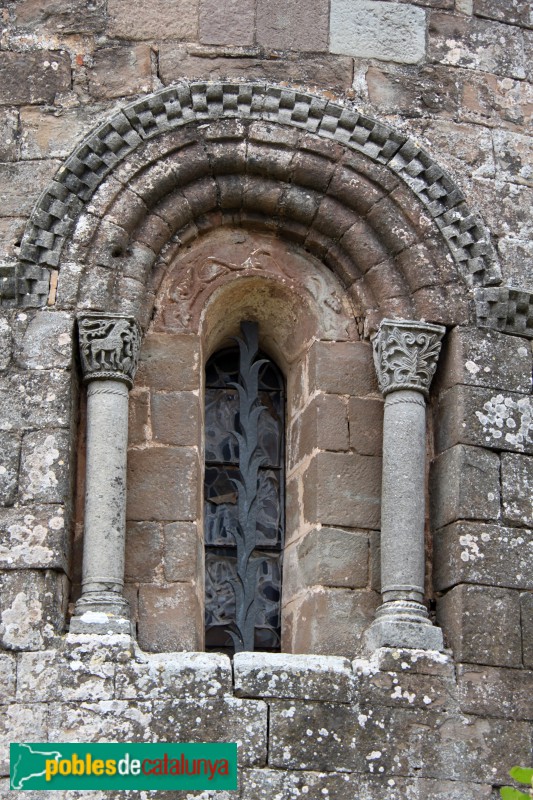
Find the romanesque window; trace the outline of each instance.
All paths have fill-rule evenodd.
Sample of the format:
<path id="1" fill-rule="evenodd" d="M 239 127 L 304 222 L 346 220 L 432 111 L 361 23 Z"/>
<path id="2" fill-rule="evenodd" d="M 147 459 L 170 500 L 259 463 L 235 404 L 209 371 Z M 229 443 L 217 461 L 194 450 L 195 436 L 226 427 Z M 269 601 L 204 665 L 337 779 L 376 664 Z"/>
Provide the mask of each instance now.
<path id="1" fill-rule="evenodd" d="M 229 653 L 247 650 L 280 650 L 281 570 L 284 524 L 284 393 L 283 378 L 275 363 L 258 351 L 258 324 L 244 321 L 241 326 L 242 336 L 237 339 L 237 347 L 221 350 L 212 356 L 206 365 L 204 523 L 206 600 L 205 605 L 206 649 Z"/>

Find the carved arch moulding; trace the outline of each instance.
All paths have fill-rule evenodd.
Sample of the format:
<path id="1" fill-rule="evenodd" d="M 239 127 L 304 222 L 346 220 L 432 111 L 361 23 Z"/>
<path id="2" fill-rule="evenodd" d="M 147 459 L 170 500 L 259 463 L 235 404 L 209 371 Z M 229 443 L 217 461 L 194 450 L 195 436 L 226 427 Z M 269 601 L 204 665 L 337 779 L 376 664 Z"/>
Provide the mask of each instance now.
<path id="1" fill-rule="evenodd" d="M 467 286 L 482 292 L 501 283 L 499 269 L 485 226 L 469 210 L 458 187 L 424 150 L 406 136 L 348 106 L 292 89 L 261 83 L 184 83 L 155 92 L 124 107 L 92 132 L 67 159 L 37 203 L 25 230 L 18 264 L 4 303 L 38 307 L 50 302 L 50 275 L 59 282 L 56 307 L 103 310 L 136 315 L 145 326 L 151 313 L 149 298 L 153 299 L 169 265 L 179 251 L 205 231 L 222 226 L 257 228 L 296 242 L 334 271 L 373 326 L 384 316 L 423 318 L 446 324 L 462 323 L 469 315 Z"/>

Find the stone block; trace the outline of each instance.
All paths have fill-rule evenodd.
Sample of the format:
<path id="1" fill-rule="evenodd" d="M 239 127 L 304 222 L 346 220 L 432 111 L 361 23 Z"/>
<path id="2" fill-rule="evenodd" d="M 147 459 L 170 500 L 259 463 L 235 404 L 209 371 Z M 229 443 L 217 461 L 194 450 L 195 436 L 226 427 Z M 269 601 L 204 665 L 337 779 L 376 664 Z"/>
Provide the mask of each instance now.
<path id="1" fill-rule="evenodd" d="M 315 653 L 341 656 L 350 658 L 362 653 L 362 633 L 372 622 L 376 608 L 379 604 L 379 598 L 376 593 L 364 590 L 357 591 L 336 588 L 326 589 L 319 588 L 309 592 L 300 600 L 293 601 L 287 608 L 290 645 L 290 651 L 298 653 Z"/>
<path id="2" fill-rule="evenodd" d="M 18 475 L 21 444 L 20 435 L 16 433 L 4 432 L 0 432 L 0 506 L 11 506 L 15 501 L 17 493 L 18 483 Z"/>
<path id="3" fill-rule="evenodd" d="M 164 525 L 164 546 L 163 565 L 165 578 L 167 582 L 180 581 L 192 581 L 197 578 L 199 566 L 202 562 L 203 556 L 203 542 L 199 536 L 196 523 L 187 522 L 176 522 Z"/>
<path id="4" fill-rule="evenodd" d="M 529 567 L 533 552 L 533 531 L 524 529 L 508 528 L 476 522 L 457 522 L 435 533 L 434 540 L 433 580 L 436 591 L 442 591 L 458 583 L 466 583 L 496 586 L 515 589 L 533 589 L 533 576 Z"/>
<path id="5" fill-rule="evenodd" d="M 153 393 L 151 399 L 151 416 L 153 439 L 159 443 L 174 445 L 198 445 L 199 433 L 199 422 L 200 412 L 198 395 L 192 392 L 170 392 L 168 393 Z"/>
<path id="6" fill-rule="evenodd" d="M 489 180 L 480 178 L 473 181 L 473 191 L 479 198 L 480 211 L 483 215 L 485 222 L 496 237 L 511 237 L 521 239 L 530 239 L 533 233 L 533 223 L 528 212 L 528 208 L 533 202 L 533 188 L 504 180 L 497 176 L 496 180 Z M 499 208 L 494 207 L 499 202 Z"/>
<path id="7" fill-rule="evenodd" d="M 450 652 L 440 652 L 417 649 L 389 648 L 384 647 L 372 655 L 371 660 L 357 659 L 353 662 L 353 667 L 356 673 L 363 675 L 368 674 L 376 664 L 381 671 L 399 673 L 409 675 L 432 675 L 453 678 L 455 674 L 454 663 Z"/>
<path id="8" fill-rule="evenodd" d="M 460 88 L 457 84 L 457 71 L 449 68 L 426 64 L 414 70 L 406 67 L 387 66 L 380 67 L 376 65 L 370 66 L 366 73 L 366 81 L 370 101 L 375 109 L 384 113 L 393 106 L 398 113 L 428 116 L 428 112 L 446 117 L 452 116 L 460 106 L 461 100 Z"/>
<path id="9" fill-rule="evenodd" d="M 53 103 L 57 93 L 70 90 L 71 78 L 70 56 L 64 51 L 37 50 L 33 51 L 14 52 L 2 51 L 0 55 L 0 104 L 7 105 L 17 105 L 37 103 Z"/>
<path id="10" fill-rule="evenodd" d="M 201 0 L 199 12 L 199 38 L 201 43 L 208 44 L 249 46 L 254 44 L 255 12 L 255 2 L 248 0 L 237 5 L 231 2 L 219 2 L 215 0 Z"/>
<path id="11" fill-rule="evenodd" d="M 523 662 L 525 667 L 533 668 L 533 592 L 520 594 L 521 621 L 522 631 Z"/>
<path id="12" fill-rule="evenodd" d="M 372 357 L 371 345 L 365 342 L 315 342 L 309 352 L 308 360 L 309 392 L 319 391 L 334 394 L 342 394 L 360 397 L 379 392 Z"/>
<path id="13" fill-rule="evenodd" d="M 383 440 L 383 416 L 384 406 L 382 400 L 369 398 L 350 398 L 348 406 L 348 413 L 350 437 L 350 447 L 357 453 L 364 455 L 381 456 Z"/>
<path id="14" fill-rule="evenodd" d="M 278 83 L 287 80 L 308 85 L 326 85 L 334 91 L 343 91 L 352 85 L 352 59 L 347 57 L 307 54 L 294 54 L 289 57 L 276 59 L 266 58 L 239 58 L 207 55 L 203 56 L 191 52 L 184 46 L 162 42 L 160 49 L 160 76 L 162 81 L 167 84 L 184 77 L 188 79 L 197 79 L 202 76 L 206 76 L 211 80 L 224 79 L 233 80 L 246 75 L 249 80 L 265 80 Z"/>
<path id="15" fill-rule="evenodd" d="M 15 25 L 41 34 L 61 36 L 72 34 L 94 34 L 104 30 L 106 21 L 104 0 L 95 0 L 89 4 L 83 0 L 69 0 L 68 4 L 57 0 L 53 0 L 44 5 L 38 0 L 23 0 L 15 7 Z"/>
<path id="16" fill-rule="evenodd" d="M 269 766 L 284 769 L 308 769 L 316 771 L 364 771 L 365 765 L 364 755 L 359 747 L 359 725 L 356 710 L 350 706 L 326 702 L 310 702 L 303 704 L 280 700 L 271 702 L 270 709 L 269 737 L 270 741 Z"/>
<path id="17" fill-rule="evenodd" d="M 90 105 L 68 108 L 48 108 L 27 106 L 20 109 L 20 124 L 21 128 L 20 143 L 21 157 L 25 159 L 66 158 L 76 146 L 81 139 L 90 131 L 102 114 L 101 106 Z"/>
<path id="18" fill-rule="evenodd" d="M 185 521 L 196 519 L 198 502 L 198 479 L 199 469 L 197 452 L 191 448 L 152 448 L 130 451 L 128 459 L 128 476 L 127 519 L 132 520 L 163 520 L 170 521 L 181 520 Z"/>
<path id="19" fill-rule="evenodd" d="M 479 328 L 472 329 L 455 327 L 447 337 L 439 360 L 438 371 L 435 389 L 439 391 L 445 390 L 456 384 L 485 387 L 528 394 L 530 388 L 533 357 L 527 342 L 521 338 Z"/>
<path id="20" fill-rule="evenodd" d="M 526 0 L 508 0 L 503 4 L 498 0 L 473 0 L 473 11 L 476 16 L 499 21 L 512 25 L 517 25 L 527 27 L 531 25 L 530 10 L 530 3 Z"/>
<path id="21" fill-rule="evenodd" d="M 515 393 L 459 385 L 451 388 L 440 397 L 437 411 L 436 440 L 438 453 L 459 443 L 492 449 L 518 452 L 533 453 L 533 402 L 532 397 Z"/>
<path id="22" fill-rule="evenodd" d="M 2 694 L 3 702 L 13 701 L 15 700 L 16 678 L 16 656 L 9 654 L 0 654 L 0 679 L 2 687 Z"/>
<path id="23" fill-rule="evenodd" d="M 234 657 L 233 664 L 236 694 L 240 697 L 265 697 L 341 703 L 351 703 L 353 691 L 353 675 L 348 659 L 331 656 L 297 655 L 277 653 L 237 653 Z"/>
<path id="24" fill-rule="evenodd" d="M 5 108 L 0 110 L 0 161 L 4 162 L 17 160 L 19 151 L 18 134 L 19 117 L 16 109 Z"/>
<path id="25" fill-rule="evenodd" d="M 10 771 L 9 752 L 9 745 L 13 742 L 30 742 L 34 741 L 45 742 L 48 737 L 48 727 L 47 723 L 48 711 L 48 705 L 33 702 L 26 704 L 16 703 L 3 707 L 0 717 L 0 773 L 8 776 Z"/>
<path id="26" fill-rule="evenodd" d="M 112 700 L 114 696 L 114 686 L 115 664 L 107 662 L 102 662 L 98 659 L 83 662 L 68 659 L 57 649 L 35 653 L 22 653 L 18 664 L 17 683 L 17 701 L 22 702 L 48 702 Z"/>
<path id="27" fill-rule="evenodd" d="M 198 389 L 200 384 L 200 344 L 198 338 L 194 336 L 174 334 L 150 333 L 144 340 L 141 351 L 139 367 L 135 383 L 140 386 L 148 386 L 154 391 L 180 391 Z"/>
<path id="28" fill-rule="evenodd" d="M 11 373 L 0 386 L 0 430 L 24 430 L 48 427 L 60 428 L 69 426 L 71 414 L 71 385 L 72 375 L 68 372 L 58 370 L 43 371 L 28 371 Z"/>
<path id="29" fill-rule="evenodd" d="M 533 461 L 531 457 L 507 453 L 503 453 L 501 457 L 501 473 L 503 520 L 506 524 L 533 527 Z"/>
<path id="30" fill-rule="evenodd" d="M 132 40 L 183 40 L 195 40 L 197 33 L 198 0 L 183 0 L 180 4 L 178 14 L 174 0 L 156 0 L 151 4 L 149 13 L 146 13 L 146 8 L 142 0 L 108 0 L 108 35 L 121 39 Z"/>
<path id="31" fill-rule="evenodd" d="M 335 53 L 343 54 L 364 58 L 373 58 L 407 64 L 419 63 L 425 57 L 426 15 L 423 9 L 412 6 L 398 6 L 376 0 L 332 0 L 330 20 L 330 50 Z"/>
<path id="32" fill-rule="evenodd" d="M 305 456 L 309 456 L 315 449 L 338 451 L 347 451 L 349 446 L 348 425 L 345 402 L 338 396 L 321 394 L 314 397 L 304 411 L 295 418 L 291 425 L 289 435 L 289 469 L 301 461 Z"/>
<path id="33" fill-rule="evenodd" d="M 0 646 L 8 650 L 40 650 L 45 648 L 47 644 L 57 633 L 61 633 L 64 626 L 64 616 L 68 599 L 68 589 L 63 575 L 49 571 L 12 570 L 8 572 L 0 573 Z"/>
<path id="34" fill-rule="evenodd" d="M 369 541 L 367 532 L 355 532 L 325 527 L 309 531 L 294 547 L 286 549 L 286 565 L 291 564 L 287 581 L 284 586 L 284 596 L 288 598 L 302 587 L 318 585 L 343 588 L 365 588 L 369 581 Z"/>
<path id="35" fill-rule="evenodd" d="M 424 710 L 436 711 L 440 713 L 452 712 L 458 710 L 458 702 L 456 696 L 454 675 L 443 676 L 416 674 L 411 674 L 400 669 L 398 664 L 398 671 L 381 671 L 361 678 L 359 697 L 361 702 L 365 704 L 367 708 L 379 708 L 383 707 L 400 708 L 418 708 Z"/>
<path id="36" fill-rule="evenodd" d="M 481 586 L 460 584 L 449 591 L 437 601 L 437 620 L 444 632 L 446 642 L 452 649 L 457 661 L 497 666 L 518 667 L 522 666 L 520 623 L 520 603 L 518 593 L 510 590 Z"/>
<path id="37" fill-rule="evenodd" d="M 15 350 L 15 355 L 18 365 L 26 369 L 53 369 L 70 368 L 73 356 L 73 350 L 74 320 L 73 315 L 67 312 L 49 311 L 38 311 L 32 316 L 18 346 Z"/>
<path id="38" fill-rule="evenodd" d="M 521 79 L 525 78 L 522 43 L 522 38 L 519 32 L 507 26 L 477 18 L 444 14 L 435 11 L 430 17 L 428 33 L 428 54 L 430 59 L 440 63 L 488 72 L 498 75 Z"/>
<path id="39" fill-rule="evenodd" d="M 130 661 L 116 670 L 116 694 L 118 699 L 137 699 L 140 695 L 147 700 L 166 699 L 170 696 L 175 698 L 196 697 L 202 693 L 212 698 L 232 691 L 232 675 L 231 662 L 227 656 L 214 653 L 174 653 L 170 654 L 143 654 L 142 660 Z"/>
<path id="40" fill-rule="evenodd" d="M 39 503 L 63 503 L 67 499 L 70 482 L 69 470 L 70 452 L 70 433 L 63 430 L 47 430 L 25 434 L 22 444 L 20 475 L 20 494 L 22 502 L 34 501 Z"/>
<path id="41" fill-rule="evenodd" d="M 204 631 L 200 606 L 193 583 L 174 583 L 164 585 L 148 584 L 140 586 L 139 601 L 138 640 L 141 648 L 150 652 L 189 651 L 199 650 L 201 646 L 200 631 Z"/>
<path id="42" fill-rule="evenodd" d="M 257 45 L 278 50 L 287 50 L 320 52 L 328 50 L 328 4 L 321 0 L 309 0 L 304 7 L 298 0 L 289 0 L 285 2 L 281 0 L 259 0 L 257 7 L 256 31 Z"/>
<path id="43" fill-rule="evenodd" d="M 149 413 L 150 411 L 150 394 L 147 390 L 137 389 L 136 387 L 129 393 L 128 416 L 128 442 L 130 446 L 143 443 L 148 439 L 148 435 L 150 423 Z"/>
<path id="44" fill-rule="evenodd" d="M 109 47 L 96 50 L 93 59 L 93 65 L 89 73 L 89 92 L 92 97 L 99 99 L 108 99 L 150 91 L 152 87 L 151 64 L 151 51 L 149 45 L 139 44 L 122 47 Z"/>
<path id="45" fill-rule="evenodd" d="M 49 159 L 40 161 L 0 164 L 0 199 L 2 206 L 2 212 L 4 216 L 15 217 L 29 215 L 41 194 L 49 184 L 60 165 L 58 160 Z M 0 51 L 0 60 L 2 55 Z"/>
<path id="46" fill-rule="evenodd" d="M 305 520 L 312 524 L 319 523 L 323 525 L 360 528 L 375 530 L 380 528 L 381 458 L 353 454 L 321 452 L 314 456 L 304 474 L 303 512 Z"/>
<path id="47" fill-rule="evenodd" d="M 162 570 L 163 544 L 163 535 L 160 523 L 148 522 L 128 522 L 126 530 L 125 563 L 125 580 L 129 582 L 151 582 Z"/>
<path id="48" fill-rule="evenodd" d="M 457 683 L 462 712 L 481 716 L 498 717 L 522 720 L 533 719 L 533 671 L 520 670 L 457 664 Z"/>
<path id="49" fill-rule="evenodd" d="M 220 742 L 238 742 L 238 766 L 263 766 L 266 762 L 267 748 L 268 706 L 263 701 L 228 697 L 221 699 L 199 696 L 194 698 L 174 699 L 170 702 L 154 701 L 154 714 L 151 727 L 157 740 L 163 741 Z"/>
<path id="50" fill-rule="evenodd" d="M 45 505 L 22 508 L 11 508 L 0 511 L 0 569 L 52 569 L 68 571 L 68 544 L 65 526 L 64 507 L 55 505 Z"/>
<path id="51" fill-rule="evenodd" d="M 10 363 L 11 359 L 13 342 L 12 339 L 12 324 L 10 315 L 4 311 L 2 314 L 0 311 L 0 370 L 2 371 L 6 370 Z M 0 225 L 0 237 L 2 234 L 2 228 Z"/>
<path id="52" fill-rule="evenodd" d="M 497 520 L 500 515 L 500 463 L 498 455 L 487 450 L 461 445 L 455 445 L 437 457 L 432 464 L 430 476 L 430 500 L 431 522 L 435 530 L 459 519 Z"/>
<path id="53" fill-rule="evenodd" d="M 49 741 L 62 743 L 73 742 L 124 742 L 145 741 L 147 732 L 151 731 L 153 707 L 151 703 L 143 702 L 132 702 L 117 700 L 99 700 L 52 704 L 49 708 Z"/>
<path id="54" fill-rule="evenodd" d="M 523 264 L 533 260 L 533 242 L 528 240 L 518 239 L 510 236 L 499 239 L 497 245 L 502 267 L 502 272 L 508 284 L 520 285 L 522 281 Z"/>
<path id="55" fill-rule="evenodd" d="M 533 168 L 531 164 L 529 136 L 503 130 L 494 130 L 493 135 L 497 174 L 501 179 L 529 186 L 533 186 Z"/>

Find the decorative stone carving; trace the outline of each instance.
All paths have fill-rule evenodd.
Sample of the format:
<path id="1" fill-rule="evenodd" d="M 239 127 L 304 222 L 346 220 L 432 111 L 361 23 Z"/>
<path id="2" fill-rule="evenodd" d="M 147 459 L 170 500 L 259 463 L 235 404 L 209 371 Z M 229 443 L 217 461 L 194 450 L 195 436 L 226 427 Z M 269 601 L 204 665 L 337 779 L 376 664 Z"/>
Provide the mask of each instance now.
<path id="1" fill-rule="evenodd" d="M 88 313 L 78 317 L 80 351 L 84 382 L 103 379 L 122 380 L 131 388 L 136 370 L 140 345 L 140 329 L 134 317 L 124 317 L 101 313 Z"/>
<path id="2" fill-rule="evenodd" d="M 420 392 L 426 397 L 435 371 L 445 329 L 441 326 L 402 320 L 403 321 L 383 320 L 373 342 L 374 352 L 374 361 L 380 390 L 384 396 L 398 390 L 412 390 Z"/>
<path id="3" fill-rule="evenodd" d="M 514 287 L 486 287 L 475 290 L 475 301 L 478 326 L 488 328 L 506 333 L 533 338 L 533 291 Z"/>

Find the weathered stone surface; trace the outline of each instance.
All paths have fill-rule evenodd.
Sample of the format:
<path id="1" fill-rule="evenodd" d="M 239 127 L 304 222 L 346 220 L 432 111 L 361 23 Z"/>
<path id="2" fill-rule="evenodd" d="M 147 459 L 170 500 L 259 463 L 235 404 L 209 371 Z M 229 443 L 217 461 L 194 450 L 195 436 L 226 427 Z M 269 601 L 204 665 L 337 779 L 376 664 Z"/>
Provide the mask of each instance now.
<path id="1" fill-rule="evenodd" d="M 480 19 L 449 15 L 436 12 L 430 16 L 429 30 L 429 58 L 440 63 L 481 70 L 500 75 L 521 79 L 525 78 L 521 33 L 506 26 Z"/>
<path id="2" fill-rule="evenodd" d="M 311 453 L 315 449 L 338 451 L 347 451 L 349 446 L 348 433 L 348 423 L 345 404 L 339 396 L 322 394 L 315 397 L 299 416 L 295 418 L 290 427 L 289 436 L 289 469 Z"/>
<path id="3" fill-rule="evenodd" d="M 364 771 L 365 764 L 364 756 L 359 747 L 359 724 L 355 709 L 342 704 L 309 702 L 304 705 L 288 701 L 273 701 L 270 706 L 270 724 L 269 728 L 270 740 L 269 766 L 280 768 L 320 770 L 351 770 Z"/>
<path id="4" fill-rule="evenodd" d="M 453 329 L 446 341 L 439 365 L 436 388 L 441 391 L 457 384 L 488 387 L 527 394 L 530 388 L 533 359 L 529 343 L 523 339 L 480 328 L 468 329 L 458 327 Z"/>
<path id="5" fill-rule="evenodd" d="M 330 48 L 332 52 L 367 58 L 373 58 L 402 63 L 418 63 L 425 57 L 426 15 L 422 9 L 411 6 L 400 7 L 383 2 L 363 0 L 333 0 L 331 8 L 330 27 Z"/>
<path id="6" fill-rule="evenodd" d="M 51 160 L 24 162 L 0 164 L 0 199 L 2 207 L 2 215 L 17 217 L 29 214 L 42 192 L 46 187 L 59 167 L 61 162 Z"/>
<path id="7" fill-rule="evenodd" d="M 0 716 L 0 771 L 8 776 L 10 770 L 9 755 L 9 746 L 11 742 L 24 742 L 39 741 L 43 742 L 47 740 L 48 727 L 47 723 L 48 709 L 46 703 L 40 704 L 34 702 L 27 704 L 13 704 L 9 706 L 3 706 Z"/>
<path id="8" fill-rule="evenodd" d="M 174 583 L 165 585 L 151 584 L 144 584 L 140 586 L 139 597 L 138 639 L 141 647 L 149 652 L 190 651 L 200 650 L 200 633 L 203 629 L 201 622 L 200 607 L 194 585 L 190 583 Z"/>
<path id="9" fill-rule="evenodd" d="M 493 135 L 497 174 L 499 178 L 509 181 L 533 187 L 533 167 L 531 163 L 531 144 L 528 136 L 502 130 L 494 130 Z"/>
<path id="10" fill-rule="evenodd" d="M 278 82 L 288 79 L 295 82 L 310 85 L 325 85 L 336 91 L 344 91 L 352 83 L 352 58 L 322 55 L 316 56 L 297 55 L 280 59 L 252 58 L 244 57 L 240 58 L 203 56 L 194 52 L 189 53 L 186 47 L 163 42 L 160 49 L 160 73 L 164 84 L 168 84 L 182 77 L 190 79 L 198 79 L 206 76 L 211 80 L 222 78 L 235 79 L 246 75 L 251 79 Z"/>
<path id="11" fill-rule="evenodd" d="M 328 9 L 326 4 L 320 0 L 311 0 L 304 6 L 297 0 L 259 0 L 257 6 L 256 35 L 259 46 L 281 50 L 289 50 L 321 52 L 327 50 L 328 42 Z"/>
<path id="12" fill-rule="evenodd" d="M 495 126 L 515 128 L 524 124 L 528 125 L 531 120 L 531 98 L 533 94 L 533 88 L 530 83 L 513 80 L 509 78 L 503 79 L 498 76 L 485 73 L 472 73 L 471 80 L 464 83 L 462 90 L 462 101 L 458 116 L 462 120 Z"/>
<path id="13" fill-rule="evenodd" d="M 95 700 L 72 703 L 53 704 L 49 710 L 49 741 L 65 742 L 120 741 L 143 741 L 152 719 L 153 707 L 151 703 L 143 702 L 134 703 L 122 700 Z"/>
<path id="14" fill-rule="evenodd" d="M 350 439 L 350 447 L 357 453 L 364 455 L 372 455 L 377 456 L 381 454 L 383 441 L 383 400 L 368 398 L 350 398 L 348 406 L 348 412 Z"/>
<path id="15" fill-rule="evenodd" d="M 125 580 L 131 582 L 151 582 L 161 570 L 163 547 L 163 536 L 160 524 L 151 522 L 128 522 L 126 530 L 125 565 Z"/>
<path id="16" fill-rule="evenodd" d="M 348 660 L 337 657 L 267 653 L 236 653 L 233 663 L 236 695 L 242 697 L 269 697 L 282 699 L 287 698 L 306 700 L 316 700 L 324 702 L 347 703 L 351 702 L 353 691 L 353 675 Z"/>
<path id="17" fill-rule="evenodd" d="M 525 670 L 514 670 L 508 669 L 459 664 L 457 668 L 458 686 L 461 708 L 465 713 L 495 717 L 506 717 L 527 720 L 533 718 L 533 672 Z"/>
<path id="18" fill-rule="evenodd" d="M 151 402 L 151 419 L 153 436 L 154 440 L 163 444 L 178 445 L 197 445 L 199 434 L 199 400 L 198 395 L 192 392 L 152 393 Z"/>
<path id="19" fill-rule="evenodd" d="M 149 386 L 154 391 L 180 391 L 198 388 L 200 363 L 199 342 L 197 337 L 184 335 L 152 333 L 144 339 L 141 351 L 138 372 L 136 378 L 136 384 L 140 386 Z"/>
<path id="20" fill-rule="evenodd" d="M 67 312 L 49 311 L 38 311 L 30 320 L 18 348 L 14 351 L 18 365 L 27 369 L 39 369 L 70 368 L 73 354 L 73 334 L 74 322 L 73 315 Z"/>
<path id="21" fill-rule="evenodd" d="M 481 179 L 474 179 L 474 190 L 481 199 L 480 204 L 485 220 L 494 235 L 499 236 L 515 237 L 521 239 L 527 239 L 531 237 L 533 229 L 532 222 L 527 211 L 528 204 L 533 204 L 533 188 L 499 179 L 492 181 Z M 494 207 L 494 203 L 499 203 L 499 209 Z"/>
<path id="22" fill-rule="evenodd" d="M 533 452 L 533 408 L 531 397 L 515 393 L 475 387 L 455 386 L 440 396 L 437 414 L 439 422 L 436 431 L 437 448 L 441 451 L 458 443 L 500 450 L 523 452 L 529 453 Z"/>
<path id="23" fill-rule="evenodd" d="M 356 673 L 363 675 L 374 674 L 376 667 L 382 671 L 406 674 L 429 675 L 454 677 L 454 666 L 451 651 L 443 652 L 414 649 L 392 648 L 381 648 L 372 655 L 371 660 L 363 659 L 356 659 L 353 663 L 353 667 Z"/>
<path id="24" fill-rule="evenodd" d="M 61 632 L 64 622 L 64 614 L 67 599 L 66 595 L 67 587 L 62 575 L 49 571 L 17 571 L 0 573 L 0 645 L 7 650 L 39 650 L 44 648 L 57 632 Z"/>
<path id="25" fill-rule="evenodd" d="M 522 281 L 523 264 L 533 261 L 533 242 L 527 240 L 517 239 L 511 236 L 499 239 L 498 244 L 498 251 L 502 265 L 502 272 L 507 282 L 511 284 L 520 285 Z"/>
<path id="26" fill-rule="evenodd" d="M 70 660 L 56 650 L 50 650 L 34 653 L 23 653 L 20 658 L 17 675 L 17 701 L 22 702 L 35 702 L 99 700 L 111 700 L 114 696 L 114 686 L 115 664 L 111 662 Z"/>
<path id="27" fill-rule="evenodd" d="M 62 506 L 46 505 L 0 510 L 0 569 L 57 569 L 67 571 L 68 563 L 68 547 L 65 526 L 64 510 Z"/>
<path id="28" fill-rule="evenodd" d="M 144 44 L 134 46 L 102 48 L 95 53 L 93 66 L 89 73 L 89 91 L 92 97 L 106 99 L 124 96 L 148 91 L 152 88 L 151 67 L 151 52 L 149 46 Z"/>
<path id="29" fill-rule="evenodd" d="M 150 395 L 148 391 L 134 387 L 129 395 L 128 412 L 128 440 L 129 446 L 142 443 L 148 439 L 150 421 L 149 417 L 150 405 Z"/>
<path id="30" fill-rule="evenodd" d="M 457 522 L 441 530 L 434 534 L 434 555 L 433 576 L 434 586 L 437 591 L 442 591 L 458 583 L 466 583 L 488 585 L 519 589 L 533 589 L 533 577 L 529 565 L 533 556 L 533 532 L 529 530 L 504 527 L 476 522 Z"/>
<path id="31" fill-rule="evenodd" d="M 2 692 L 3 702 L 13 701 L 15 700 L 16 678 L 16 656 L 9 654 L 2 654 L 0 657 L 0 677 L 2 688 Z"/>
<path id="32" fill-rule="evenodd" d="M 0 104 L 49 103 L 53 102 L 56 94 L 69 89 L 71 80 L 70 59 L 69 55 L 63 51 L 53 51 L 39 50 L 26 52 L 10 52 L 4 51 L 0 53 Z"/>
<path id="33" fill-rule="evenodd" d="M 56 0 L 43 4 L 35 0 L 23 0 L 15 6 L 15 25 L 43 34 L 63 35 L 83 33 L 90 34 L 102 31 L 105 27 L 105 0 L 95 0 L 89 4 L 81 0 L 71 0 L 67 3 Z"/>
<path id="34" fill-rule="evenodd" d="M 503 22 L 514 25 L 522 25 L 526 26 L 531 25 L 530 6 L 528 0 L 507 0 L 503 4 L 496 0 L 473 0 L 473 11 L 477 16 Z"/>
<path id="35" fill-rule="evenodd" d="M 18 475 L 21 443 L 19 434 L 6 432 L 0 432 L 0 505 L 5 506 L 9 506 L 13 504 L 17 495 L 18 481 Z"/>
<path id="36" fill-rule="evenodd" d="M 314 456 L 304 475 L 303 511 L 305 520 L 312 524 L 319 522 L 324 525 L 371 529 L 375 530 L 379 528 L 380 515 L 381 459 L 376 457 L 353 454 L 321 452 Z"/>
<path id="37" fill-rule="evenodd" d="M 325 527 L 309 531 L 304 538 L 295 545 L 286 549 L 284 558 L 285 562 L 286 579 L 284 585 L 284 597 L 289 598 L 303 586 L 319 585 L 332 587 L 363 588 L 368 585 L 369 575 L 369 542 L 367 532 L 354 532 Z"/>
<path id="38" fill-rule="evenodd" d="M 523 631 L 523 658 L 524 666 L 533 668 L 533 592 L 520 594 L 521 619 Z"/>
<path id="39" fill-rule="evenodd" d="M 296 653 L 316 653 L 328 655 L 336 655 L 352 658 L 362 652 L 362 634 L 373 620 L 376 607 L 379 605 L 379 597 L 375 592 L 364 590 L 355 591 L 347 589 L 331 588 L 326 589 L 320 588 L 309 592 L 303 596 L 303 600 L 296 600 L 289 604 L 286 615 L 287 625 L 286 639 L 289 644 L 283 648 Z M 325 620 L 335 620 L 335 624 L 325 624 Z"/>
<path id="40" fill-rule="evenodd" d="M 218 2 L 218 0 L 201 0 L 199 12 L 199 41 L 205 44 L 215 44 L 224 45 L 233 44 L 241 46 L 247 46 L 254 44 L 255 10 L 255 3 L 251 0 L 246 0 L 237 4 L 230 2 Z"/>
<path id="41" fill-rule="evenodd" d="M 499 666 L 520 667 L 522 663 L 520 624 L 520 604 L 518 592 L 484 586 L 462 585 L 450 589 L 437 603 L 437 619 L 444 631 L 446 643 L 453 649 L 455 658 L 459 661 Z"/>
<path id="42" fill-rule="evenodd" d="M 533 461 L 530 457 L 503 453 L 501 459 L 502 502 L 503 520 L 507 524 L 533 527 Z"/>
<path id="43" fill-rule="evenodd" d="M 165 578 L 168 582 L 193 580 L 197 577 L 199 566 L 202 562 L 203 554 L 203 540 L 198 536 L 197 524 L 188 522 L 177 522 L 164 525 L 164 550 L 163 565 Z"/>
<path id="44" fill-rule="evenodd" d="M 141 40 L 194 39 L 197 32 L 197 26 L 198 4 L 197 0 L 185 0 L 181 2 L 178 14 L 173 0 L 154 0 L 150 8 L 150 14 L 145 13 L 146 9 L 141 0 L 110 0 L 108 4 L 109 26 L 109 35 L 128 40 Z"/>
<path id="45" fill-rule="evenodd" d="M 170 696 L 183 699 L 186 695 L 193 696 L 203 693 L 212 698 L 232 691 L 232 677 L 231 662 L 227 656 L 213 653 L 174 653 L 170 654 L 142 654 L 142 660 L 130 661 L 116 670 L 116 695 L 118 699 L 137 699 L 140 692 L 146 700 L 166 699 Z"/>
<path id="46" fill-rule="evenodd" d="M 104 111 L 100 105 L 87 107 L 61 108 L 47 108 L 27 106 L 20 109 L 20 144 L 22 159 L 61 158 L 67 157 L 80 139 L 89 132 Z"/>
<path id="47" fill-rule="evenodd" d="M 169 521 L 182 520 L 195 520 L 197 511 L 197 492 L 198 460 L 197 453 L 191 448 L 173 448 L 152 448 L 130 451 L 128 458 L 128 478 L 127 519 L 132 520 L 165 520 Z"/>
<path id="48" fill-rule="evenodd" d="M 18 129 L 19 119 L 17 110 L 8 108 L 0 109 L 0 161 L 17 161 L 19 147 L 18 142 Z"/>
<path id="49" fill-rule="evenodd" d="M 366 675 L 360 680 L 358 695 L 360 702 L 365 704 L 367 709 L 384 707 L 399 708 L 417 708 L 443 712 L 450 712 L 458 709 L 455 687 L 455 681 L 453 676 L 443 676 L 412 674 L 403 671 L 398 664 L 398 671 L 378 672 L 373 675 Z"/>
<path id="50" fill-rule="evenodd" d="M 371 346 L 365 342 L 316 342 L 310 350 L 308 368 L 310 394 L 316 390 L 333 394 L 343 394 L 361 397 L 372 393 L 378 394 L 378 389 L 372 357 Z"/>
<path id="51" fill-rule="evenodd" d="M 49 503 L 63 503 L 67 497 L 69 486 L 69 451 L 70 437 L 68 431 L 58 430 L 50 430 L 41 432 L 27 433 L 23 438 L 21 456 L 20 489 L 22 503 L 31 501 Z"/>
<path id="52" fill-rule="evenodd" d="M 500 515 L 500 463 L 498 455 L 487 450 L 460 445 L 456 445 L 443 453 L 432 463 L 430 479 L 430 506 L 432 526 L 437 529 L 459 519 L 497 520 Z"/>

